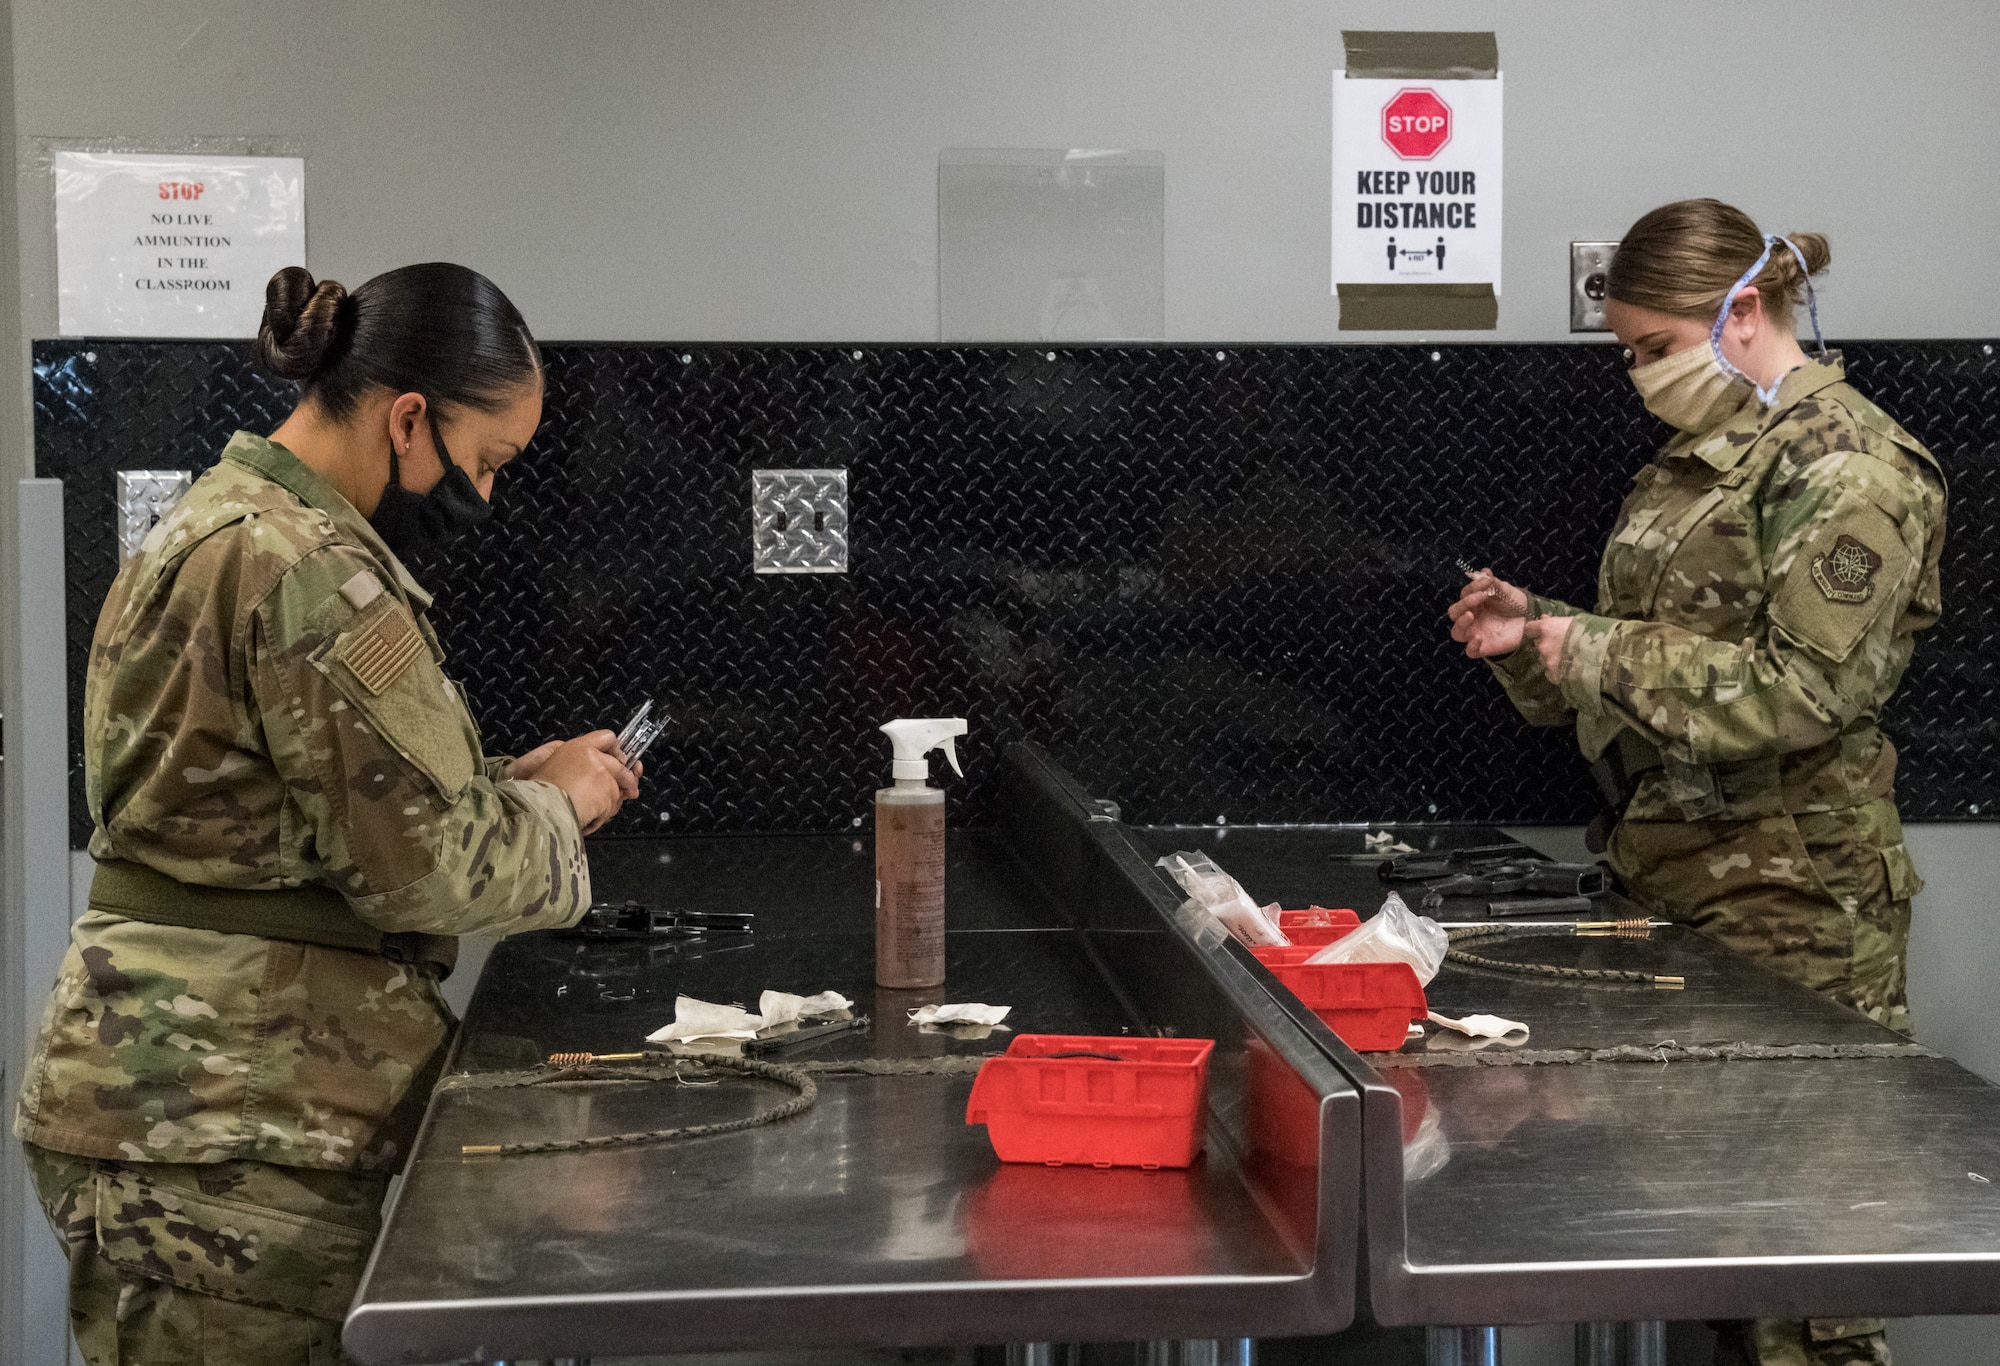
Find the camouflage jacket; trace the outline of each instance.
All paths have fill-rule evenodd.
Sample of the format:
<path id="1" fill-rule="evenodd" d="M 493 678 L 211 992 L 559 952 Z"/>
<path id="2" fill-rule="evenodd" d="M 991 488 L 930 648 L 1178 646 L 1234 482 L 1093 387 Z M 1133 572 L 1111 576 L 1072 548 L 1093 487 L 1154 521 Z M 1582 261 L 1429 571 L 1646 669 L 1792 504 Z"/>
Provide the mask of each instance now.
<path id="1" fill-rule="evenodd" d="M 1532 648 L 1490 662 L 1517 707 L 1532 724 L 1558 725 L 1574 713 L 1582 752 L 1593 761 L 1617 743 L 1629 773 L 1646 770 L 1627 814 L 1636 819 L 1744 819 L 1848 808 L 1892 792 L 1896 752 L 1876 726 L 1911 657 L 1914 635 L 1938 620 L 1946 497 L 1943 476 L 1930 452 L 1848 384 L 1836 354 L 1792 371 L 1769 406 L 1752 402 L 1708 433 L 1679 435 L 1635 477 L 1602 559 L 1596 612 L 1538 598 L 1543 613 L 1577 618 L 1564 642 L 1558 681 L 1549 682 Z"/>
<path id="2" fill-rule="evenodd" d="M 90 654 L 83 729 L 93 856 L 139 863 L 191 885 L 265 891 L 316 883 L 338 891 L 361 920 L 386 932 L 505 933 L 572 923 L 590 903 L 588 870 L 573 807 L 557 787 L 507 777 L 509 760 L 489 760 L 425 615 L 431 600 L 353 507 L 286 449 L 240 432 L 116 578 L 100 615 Z M 454 1023 L 431 971 L 350 949 L 141 922 L 93 909 L 76 922 L 22 1093 L 16 1133 L 47 1148 L 93 1157 L 183 1164 L 245 1158 L 299 1166 L 370 1169 L 400 1165 L 425 1100 L 426 1082 Z"/>

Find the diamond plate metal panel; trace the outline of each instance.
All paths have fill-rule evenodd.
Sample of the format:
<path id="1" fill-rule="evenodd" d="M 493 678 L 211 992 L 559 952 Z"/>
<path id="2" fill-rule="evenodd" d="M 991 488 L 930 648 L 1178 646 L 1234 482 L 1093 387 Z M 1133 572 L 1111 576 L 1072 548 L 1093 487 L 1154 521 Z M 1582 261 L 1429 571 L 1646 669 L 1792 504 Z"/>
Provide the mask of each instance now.
<path id="1" fill-rule="evenodd" d="M 846 573 L 848 566 L 847 470 L 841 469 L 781 470 L 759 469 L 751 471 L 752 560 L 755 573 Z"/>
<path id="2" fill-rule="evenodd" d="M 983 820 L 998 747 L 1030 737 L 1139 821 L 1581 821 L 1589 812 L 1585 777 L 1567 731 L 1531 731 L 1444 633 L 1461 554 L 1566 600 L 1589 599 L 1602 539 L 1631 476 L 1664 434 L 1633 398 L 1615 347 L 1594 345 L 1276 348 L 983 348 L 551 344 L 546 423 L 528 455 L 502 473 L 494 521 L 417 574 L 440 593 L 434 616 L 496 753 L 621 720 L 649 696 L 674 715 L 616 831 L 848 830 L 865 824 L 890 756 L 875 726 L 898 715 L 967 715 L 966 780 L 947 779 L 957 821 Z M 1853 379 L 1938 453 L 1953 483 L 1944 622 L 1926 635 L 1884 723 L 1904 754 L 1900 793 L 1907 819 L 1953 819 L 2000 811 L 2000 366 L 1987 343 L 1850 344 Z M 117 564 L 110 474 L 122 465 L 205 469 L 235 427 L 271 431 L 291 405 L 228 343 L 38 342 L 35 381 L 39 470 L 67 480 L 72 685 L 78 695 L 93 617 Z M 845 574 L 758 578 L 744 561 L 744 491 L 751 469 L 845 467 L 867 548 Z"/>
<path id="3" fill-rule="evenodd" d="M 155 525 L 167 515 L 192 484 L 192 474 L 182 470 L 120 470 L 115 476 L 119 542 L 122 560 L 138 554 L 146 537 Z"/>

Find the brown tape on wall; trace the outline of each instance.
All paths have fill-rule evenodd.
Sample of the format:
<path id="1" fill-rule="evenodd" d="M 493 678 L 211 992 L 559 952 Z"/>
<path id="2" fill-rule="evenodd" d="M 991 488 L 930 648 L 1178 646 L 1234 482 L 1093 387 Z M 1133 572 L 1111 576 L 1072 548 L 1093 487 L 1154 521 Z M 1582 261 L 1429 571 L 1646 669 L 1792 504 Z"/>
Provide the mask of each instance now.
<path id="1" fill-rule="evenodd" d="M 1339 330 L 1390 331 L 1491 330 L 1497 328 L 1497 301 L 1490 283 L 1466 283 L 1350 284 L 1338 284 Z"/>
<path id="2" fill-rule="evenodd" d="M 1343 31 L 1348 79 L 1496 79 L 1498 71 L 1497 42 L 1494 32 Z"/>

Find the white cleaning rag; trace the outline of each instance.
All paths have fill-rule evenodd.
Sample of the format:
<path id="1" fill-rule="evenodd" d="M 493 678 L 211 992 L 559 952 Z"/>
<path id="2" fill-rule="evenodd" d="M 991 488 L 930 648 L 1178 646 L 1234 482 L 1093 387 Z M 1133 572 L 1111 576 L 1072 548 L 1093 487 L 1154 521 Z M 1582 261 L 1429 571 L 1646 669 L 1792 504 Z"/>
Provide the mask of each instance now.
<path id="1" fill-rule="evenodd" d="M 829 990 L 807 997 L 785 992 L 765 990 L 760 997 L 760 1011 L 763 1027 L 767 1028 L 805 1018 L 832 1015 L 852 1007 L 852 1001 L 837 992 Z"/>
<path id="2" fill-rule="evenodd" d="M 914 1025 L 945 1024 L 963 1023 L 991 1026 L 1000 1024 L 1012 1010 L 1009 1006 L 978 1003 L 928 1005 L 909 1011 L 909 1022 Z"/>
<path id="3" fill-rule="evenodd" d="M 736 1006 L 715 1004 L 679 995 L 675 1003 L 675 1017 L 673 1023 L 647 1036 L 647 1043 L 661 1043 L 701 1038 L 745 1040 L 754 1038 L 763 1024 L 762 1018 Z"/>
<path id="4" fill-rule="evenodd" d="M 659 1043 L 698 1039 L 752 1039 L 763 1029 L 808 1017 L 830 1015 L 851 1007 L 852 1002 L 837 992 L 823 991 L 810 997 L 767 989 L 760 998 L 760 1013 L 753 1014 L 737 1006 L 714 1004 L 683 996 L 676 997 L 674 1022 L 648 1036 L 647 1042 Z"/>

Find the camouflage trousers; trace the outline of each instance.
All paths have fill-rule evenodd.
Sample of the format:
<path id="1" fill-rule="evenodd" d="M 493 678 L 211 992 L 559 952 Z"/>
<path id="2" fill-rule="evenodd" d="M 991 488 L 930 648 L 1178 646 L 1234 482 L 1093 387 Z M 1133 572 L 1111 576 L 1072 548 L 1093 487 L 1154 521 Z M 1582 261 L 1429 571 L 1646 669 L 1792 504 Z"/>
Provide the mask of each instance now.
<path id="1" fill-rule="evenodd" d="M 1911 1032 L 1905 980 L 1912 897 L 1923 887 L 1907 852 L 1894 802 L 1880 799 L 1844 810 L 1744 821 L 1623 821 L 1611 835 L 1608 859 L 1636 900 L 1660 918 L 1683 922 L 1714 939 L 1903 1033 Z"/>
<path id="2" fill-rule="evenodd" d="M 1717 1366 L 1892 1366 L 1892 1357 L 1886 1341 L 1883 1319 L 1764 1320 L 1718 1325 Z"/>
<path id="3" fill-rule="evenodd" d="M 1631 894 L 1652 913 L 1690 926 L 1740 952 L 1901 1032 L 1910 1032 L 1905 969 L 1913 897 L 1922 887 L 1906 850 L 1894 802 L 1883 799 L 1845 810 L 1747 821 L 1625 821 L 1615 829 L 1607 853 Z M 1750 1366 L 1890 1366 L 1881 1318 L 1746 1321 L 1723 1333 L 1717 1361 Z"/>
<path id="4" fill-rule="evenodd" d="M 248 1160 L 188 1165 L 110 1162 L 24 1145 L 40 1202 L 69 1259 L 69 1323 L 88 1366 L 351 1366 L 339 1343 L 340 1327 L 377 1232 L 387 1176 L 290 1168 Z"/>

